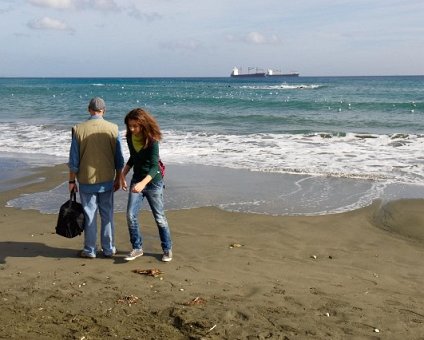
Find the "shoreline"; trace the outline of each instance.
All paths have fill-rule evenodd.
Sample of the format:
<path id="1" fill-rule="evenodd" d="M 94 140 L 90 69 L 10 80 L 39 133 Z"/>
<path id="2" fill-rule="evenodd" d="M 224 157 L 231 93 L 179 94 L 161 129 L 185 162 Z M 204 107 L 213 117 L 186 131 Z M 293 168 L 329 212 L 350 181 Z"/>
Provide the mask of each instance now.
<path id="1" fill-rule="evenodd" d="M 424 199 L 424 186 L 401 184 L 387 184 L 375 181 L 344 178 L 326 177 L 249 171 L 249 170 L 190 164 L 178 164 L 168 163 L 166 167 L 164 199 L 167 211 L 207 207 L 216 207 L 225 211 L 261 214 L 276 216 L 315 216 L 341 213 L 351 211 L 371 205 L 376 199 L 385 203 L 402 199 Z M 62 171 L 62 180 L 52 187 L 12 198 L 7 202 L 8 206 L 23 209 L 33 209 L 49 214 L 57 214 L 58 202 L 65 201 L 68 195 L 66 179 L 68 170 L 66 164 L 59 163 L 50 167 L 51 171 Z M 0 155 L 0 167 L 6 169 L 9 174 L 0 181 L 0 192 L 37 182 L 43 181 L 45 176 L 31 176 L 32 172 L 37 174 L 39 165 L 47 162 L 42 158 L 35 158 L 31 155 L 18 161 L 15 154 Z M 120 190 L 115 193 L 115 212 L 122 212 L 126 210 L 127 192 Z M 144 209 L 150 209 L 146 203 Z"/>
<path id="2" fill-rule="evenodd" d="M 364 339 L 421 339 L 424 320 L 424 269 L 421 262 L 424 255 L 424 219 L 422 215 L 424 200 L 403 200 L 381 205 L 378 201 L 364 208 L 340 214 L 315 216 L 275 216 L 229 212 L 214 207 L 167 211 L 174 241 L 174 260 L 170 263 L 160 262 L 160 247 L 156 228 L 149 212 L 142 212 L 145 256 L 128 263 L 122 259 L 130 249 L 124 213 L 115 214 L 118 255 L 111 259 L 97 258 L 91 261 L 77 257 L 83 238 L 66 239 L 53 233 L 57 215 L 6 207 L 6 201 L 18 196 L 47 190 L 63 182 L 63 166 L 38 168 L 32 176 L 46 180 L 3 192 L 0 199 L 0 271 L 2 308 L 0 338 L 82 339 L 118 338 L 125 339 L 244 339 L 248 338 L 331 339 L 359 338 Z M 158 278 L 134 274 L 132 270 L 158 268 L 163 272 Z"/>

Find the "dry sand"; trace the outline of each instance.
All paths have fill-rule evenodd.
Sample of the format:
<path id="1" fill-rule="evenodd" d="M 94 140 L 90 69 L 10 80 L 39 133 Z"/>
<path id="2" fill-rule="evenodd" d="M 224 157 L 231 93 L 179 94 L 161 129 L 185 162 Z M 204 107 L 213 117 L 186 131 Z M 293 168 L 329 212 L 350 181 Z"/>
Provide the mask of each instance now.
<path id="1" fill-rule="evenodd" d="M 36 211 L 3 207 L 8 200 L 22 194 L 41 191 L 54 187 L 66 179 L 63 166 L 45 169 L 32 177 L 47 177 L 46 181 L 1 193 L 0 208 L 0 303 L 0 339 L 424 339 L 424 200 L 406 200 L 383 205 L 377 202 L 366 208 L 343 214 L 309 217 L 283 217 L 225 212 L 214 208 L 203 208 L 167 212 L 174 243 L 174 260 L 170 263 L 162 263 L 156 227 L 148 211 L 143 212 L 145 243 L 145 255 L 131 262 L 124 261 L 123 257 L 130 249 L 124 213 L 116 214 L 116 234 L 118 253 L 115 258 L 82 259 L 77 256 L 84 238 L 66 239 L 53 233 L 57 215 L 43 215 Z M 157 277 L 133 273 L 137 269 L 159 269 L 163 273 Z"/>

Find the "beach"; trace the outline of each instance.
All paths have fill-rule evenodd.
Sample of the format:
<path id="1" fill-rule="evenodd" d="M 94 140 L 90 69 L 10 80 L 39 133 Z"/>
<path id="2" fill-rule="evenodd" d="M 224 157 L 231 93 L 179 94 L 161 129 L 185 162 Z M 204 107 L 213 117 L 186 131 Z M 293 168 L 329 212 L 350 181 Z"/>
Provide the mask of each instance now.
<path id="1" fill-rule="evenodd" d="M 278 216 L 227 211 L 214 207 L 169 210 L 167 214 L 174 240 L 174 260 L 163 264 L 156 227 L 149 211 L 142 212 L 145 255 L 129 263 L 123 259 L 130 248 L 124 212 L 115 215 L 117 255 L 113 258 L 82 259 L 77 256 L 84 238 L 67 239 L 54 234 L 57 214 L 43 214 L 36 210 L 6 207 L 7 202 L 21 196 L 50 190 L 62 184 L 66 178 L 66 165 L 33 169 L 21 179 L 25 186 L 14 186 L 1 193 L 0 208 L 0 271 L 2 308 L 0 338 L 31 339 L 315 339 L 424 339 L 424 268 L 422 264 L 424 253 L 424 199 L 410 199 L 385 202 L 377 201 L 365 207 L 343 213 L 314 216 Z M 133 272 L 158 269 L 160 273 L 156 277 Z"/>

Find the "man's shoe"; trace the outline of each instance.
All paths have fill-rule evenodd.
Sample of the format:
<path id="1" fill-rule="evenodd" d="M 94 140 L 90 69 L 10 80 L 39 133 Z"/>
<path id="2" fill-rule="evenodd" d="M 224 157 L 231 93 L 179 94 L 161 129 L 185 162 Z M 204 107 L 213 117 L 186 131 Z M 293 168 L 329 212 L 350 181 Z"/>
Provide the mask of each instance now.
<path id="1" fill-rule="evenodd" d="M 164 262 L 168 262 L 172 261 L 172 252 L 170 249 L 169 251 L 165 251 L 162 257 L 162 261 Z"/>
<path id="2" fill-rule="evenodd" d="M 103 251 L 103 256 L 106 258 L 113 258 L 114 256 L 117 252 L 115 249 L 111 254 L 105 254 Z"/>
<path id="3" fill-rule="evenodd" d="M 144 254 L 142 249 L 133 249 L 124 259 L 127 261 L 131 261 L 137 258 L 138 257 L 142 256 Z"/>
<path id="4" fill-rule="evenodd" d="M 80 257 L 83 258 L 93 259 L 96 258 L 96 255 L 94 255 L 87 253 L 83 250 L 80 253 Z"/>

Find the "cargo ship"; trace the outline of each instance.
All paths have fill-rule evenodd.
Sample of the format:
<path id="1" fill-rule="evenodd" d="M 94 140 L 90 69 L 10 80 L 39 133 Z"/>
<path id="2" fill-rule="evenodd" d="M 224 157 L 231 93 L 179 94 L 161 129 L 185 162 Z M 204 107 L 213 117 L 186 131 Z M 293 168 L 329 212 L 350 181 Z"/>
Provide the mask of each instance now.
<path id="1" fill-rule="evenodd" d="M 262 69 L 251 67 L 248 68 L 248 73 L 242 73 L 242 69 L 240 68 L 234 67 L 231 73 L 231 77 L 264 77 L 267 75 L 266 74 Z M 254 70 L 253 71 L 253 72 L 250 71 Z"/>
<path id="2" fill-rule="evenodd" d="M 299 75 L 299 73 L 295 72 L 283 73 L 279 70 L 276 70 L 268 69 L 266 75 L 266 77 L 298 77 Z"/>
<path id="3" fill-rule="evenodd" d="M 248 69 L 248 73 L 242 73 L 242 69 L 240 68 L 234 67 L 232 71 L 230 76 L 236 78 L 240 77 L 245 78 L 245 77 L 254 78 L 276 77 L 297 77 L 300 75 L 297 72 L 283 73 L 279 70 L 275 70 L 269 69 L 266 72 L 259 68 L 255 67 L 249 67 Z"/>

